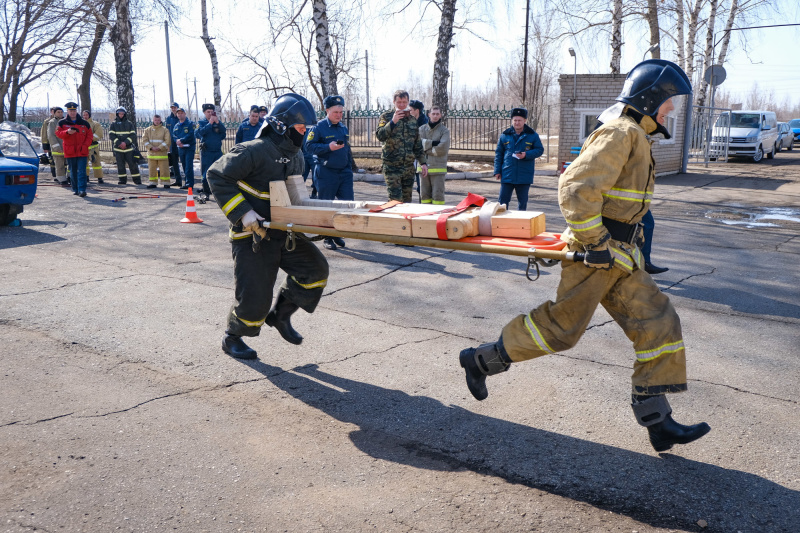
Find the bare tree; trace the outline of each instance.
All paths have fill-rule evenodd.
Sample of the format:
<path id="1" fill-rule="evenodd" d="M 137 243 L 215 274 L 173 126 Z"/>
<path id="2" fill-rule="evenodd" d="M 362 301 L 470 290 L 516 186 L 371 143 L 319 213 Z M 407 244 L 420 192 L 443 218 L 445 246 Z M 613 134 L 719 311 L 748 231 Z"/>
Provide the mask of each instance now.
<path id="1" fill-rule="evenodd" d="M 72 57 L 78 54 L 83 46 L 78 26 L 65 23 L 64 12 L 75 11 L 75 1 L 66 2 L 62 0 L 7 0 L 0 10 L 0 105 L 0 121 L 6 120 L 6 100 L 8 100 L 8 120 L 16 120 L 17 102 L 20 92 L 29 85 L 51 77 L 62 67 L 70 63 Z"/>
<path id="2" fill-rule="evenodd" d="M 78 87 L 81 109 L 92 110 L 91 95 L 91 80 L 93 75 L 105 77 L 110 82 L 103 72 L 94 70 L 98 54 L 103 43 L 108 26 L 101 21 L 107 21 L 113 4 L 113 0 L 101 0 L 99 5 L 94 8 L 99 12 L 100 18 L 92 14 L 90 18 L 94 20 L 94 35 L 84 64 L 81 70 L 81 82 Z"/>
<path id="3" fill-rule="evenodd" d="M 612 15 L 611 46 L 612 53 L 610 66 L 612 74 L 619 74 L 620 70 L 622 41 L 623 2 L 624 0 L 614 0 Z"/>
<path id="4" fill-rule="evenodd" d="M 329 41 L 327 6 L 326 0 L 313 0 L 313 18 L 315 29 L 314 36 L 315 34 L 317 56 L 319 65 L 320 79 L 324 96 L 335 95 L 339 93 L 337 86 L 337 75 L 332 56 L 332 49 Z"/>
<path id="5" fill-rule="evenodd" d="M 439 6 L 441 10 L 441 19 L 439 27 L 437 46 L 434 65 L 433 78 L 433 105 L 437 105 L 441 107 L 444 114 L 449 107 L 448 88 L 448 83 L 450 78 L 449 65 L 450 50 L 454 46 L 452 43 L 454 35 L 453 28 L 455 19 L 456 7 L 456 0 L 443 0 Z"/>
<path id="6" fill-rule="evenodd" d="M 206 4 L 206 0 L 201 0 L 201 12 L 202 34 L 202 38 L 210 57 L 211 61 L 214 92 L 214 103 L 217 107 L 221 106 L 221 100 L 220 79 L 218 62 L 216 50 L 212 42 L 212 38 L 209 36 Z"/>
<path id="7" fill-rule="evenodd" d="M 651 47 L 660 44 L 660 35 L 659 16 L 657 0 L 647 0 L 647 10 L 645 16 L 649 29 L 650 37 L 650 43 Z M 653 58 L 660 59 L 660 47 L 656 47 L 651 52 Z"/>

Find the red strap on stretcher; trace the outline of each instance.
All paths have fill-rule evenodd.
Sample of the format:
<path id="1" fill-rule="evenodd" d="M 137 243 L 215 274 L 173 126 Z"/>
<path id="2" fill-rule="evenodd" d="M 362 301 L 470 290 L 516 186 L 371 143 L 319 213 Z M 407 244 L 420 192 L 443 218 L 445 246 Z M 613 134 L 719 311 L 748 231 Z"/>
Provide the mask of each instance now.
<path id="1" fill-rule="evenodd" d="M 427 213 L 413 214 L 404 214 L 403 217 L 409 220 L 416 217 L 432 215 L 439 215 L 436 225 L 437 235 L 440 240 L 449 240 L 446 231 L 446 223 L 448 218 L 464 211 L 473 206 L 481 207 L 485 203 L 486 198 L 476 194 L 468 193 L 467 197 L 463 200 L 455 207 L 440 211 L 436 211 Z"/>
<path id="2" fill-rule="evenodd" d="M 396 200 L 392 200 L 388 202 L 379 206 L 373 208 L 368 211 L 374 213 L 380 212 L 402 204 L 403 202 Z"/>

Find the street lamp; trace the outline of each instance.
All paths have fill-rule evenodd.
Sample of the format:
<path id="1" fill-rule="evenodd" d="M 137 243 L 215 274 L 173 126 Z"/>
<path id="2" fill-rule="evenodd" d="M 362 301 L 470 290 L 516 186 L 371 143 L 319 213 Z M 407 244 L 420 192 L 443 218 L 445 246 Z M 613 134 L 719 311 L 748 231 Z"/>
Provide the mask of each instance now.
<path id="1" fill-rule="evenodd" d="M 648 48 L 644 54 L 643 57 L 642 62 L 646 59 L 647 54 L 655 51 L 656 50 L 660 48 L 660 43 L 655 43 Z"/>
<path id="2" fill-rule="evenodd" d="M 577 74 L 577 59 L 575 51 L 571 46 L 568 50 L 570 55 L 574 58 L 574 74 L 573 95 L 572 102 L 574 103 L 576 99 Z"/>

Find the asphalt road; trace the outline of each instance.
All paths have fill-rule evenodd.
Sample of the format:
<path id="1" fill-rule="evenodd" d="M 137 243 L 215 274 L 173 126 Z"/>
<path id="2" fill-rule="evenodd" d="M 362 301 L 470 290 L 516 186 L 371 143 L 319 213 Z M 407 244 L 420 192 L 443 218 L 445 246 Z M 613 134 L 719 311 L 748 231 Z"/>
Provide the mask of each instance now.
<path id="1" fill-rule="evenodd" d="M 570 351 L 521 364 L 489 380 L 490 397 L 480 404 L 469 395 L 456 359 L 461 348 L 496 339 L 507 320 L 555 296 L 559 268 L 545 271 L 536 283 L 526 280 L 524 259 L 349 240 L 345 249 L 324 252 L 331 265 L 330 281 L 316 314 L 295 314 L 294 325 L 306 338 L 302 346 L 288 345 L 269 327 L 251 342 L 261 359 L 247 364 L 227 357 L 218 348 L 234 290 L 226 221 L 214 203 L 197 206 L 203 224 L 181 224 L 186 198 L 174 189 L 166 198 L 111 200 L 147 192 L 130 186 L 93 187 L 85 200 L 44 180 L 37 199 L 22 215 L 23 227 L 0 229 L 0 531 L 383 531 L 640 531 L 796 532 L 800 530 L 800 436 L 797 387 L 800 382 L 800 151 L 761 162 L 717 165 L 659 179 L 653 209 L 657 221 L 653 261 L 671 269 L 656 278 L 681 315 L 688 350 L 690 390 L 671 399 L 677 421 L 710 423 L 713 432 L 697 442 L 656 455 L 629 410 L 632 345 L 601 308 L 580 343 Z M 537 176 L 529 209 L 545 211 L 550 232 L 565 226 L 556 204 L 556 177 Z M 497 198 L 498 184 L 491 180 L 448 181 L 448 203 L 456 203 L 469 191 Z M 356 199 L 385 199 L 382 184 L 356 183 Z"/>

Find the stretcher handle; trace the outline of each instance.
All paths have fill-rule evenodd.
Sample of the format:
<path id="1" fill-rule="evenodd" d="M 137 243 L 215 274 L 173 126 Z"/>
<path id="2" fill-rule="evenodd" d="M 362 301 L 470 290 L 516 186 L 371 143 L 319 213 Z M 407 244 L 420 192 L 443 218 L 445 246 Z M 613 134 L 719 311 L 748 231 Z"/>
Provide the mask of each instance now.
<path id="1" fill-rule="evenodd" d="M 302 225 L 270 221 L 261 221 L 263 228 L 320 235 L 328 237 L 337 237 L 382 242 L 405 245 L 411 245 L 444 249 L 487 253 L 563 261 L 583 262 L 584 253 L 559 250 L 542 250 L 534 248 L 518 248 L 486 244 L 424 238 L 342 231 L 334 228 Z"/>

